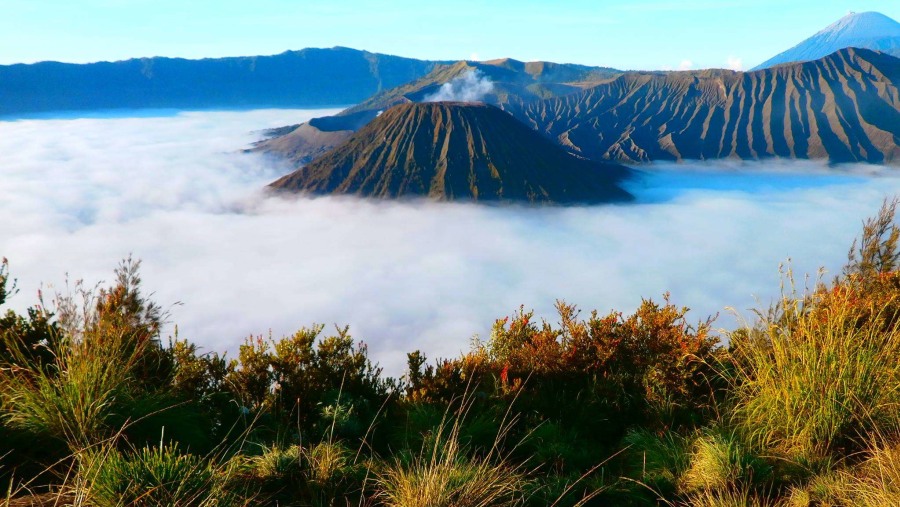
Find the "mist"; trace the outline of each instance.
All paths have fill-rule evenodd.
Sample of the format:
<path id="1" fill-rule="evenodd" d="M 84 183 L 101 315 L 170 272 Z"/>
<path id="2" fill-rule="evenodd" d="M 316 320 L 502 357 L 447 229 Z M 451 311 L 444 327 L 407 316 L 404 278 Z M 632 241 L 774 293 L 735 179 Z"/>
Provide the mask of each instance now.
<path id="1" fill-rule="evenodd" d="M 632 312 L 644 297 L 659 300 L 667 290 L 675 304 L 691 307 L 692 321 L 722 312 L 717 326 L 729 328 L 735 323 L 726 306 L 750 319 L 750 309 L 767 305 L 780 291 L 779 265 L 789 259 L 799 281 L 823 267 L 828 278 L 838 273 L 863 220 L 875 213 L 885 197 L 900 193 L 900 182 L 889 170 L 863 166 L 828 168 L 816 163 L 740 163 L 654 165 L 627 186 L 638 197 L 637 204 L 592 207 L 544 208 L 413 202 L 378 202 L 346 198 L 268 197 L 260 189 L 292 168 L 261 156 L 239 152 L 259 137 L 255 131 L 336 112 L 325 110 L 261 110 L 241 112 L 161 113 L 157 116 L 32 119 L 0 122 L 0 256 L 7 256 L 20 290 L 7 304 L 18 312 L 36 303 L 36 291 L 64 290 L 65 273 L 90 285 L 112 278 L 113 267 L 130 253 L 141 260 L 145 288 L 170 313 L 166 334 L 175 332 L 211 350 L 232 352 L 250 334 L 282 336 L 314 323 L 350 325 L 352 336 L 367 343 L 372 356 L 394 375 L 402 371 L 406 353 L 419 348 L 431 358 L 452 356 L 468 349 L 473 334 L 486 338 L 492 322 L 524 306 L 555 323 L 554 301 L 561 298 L 586 310 Z"/>
<path id="2" fill-rule="evenodd" d="M 457 101 L 458 102 L 475 102 L 482 101 L 489 94 L 493 92 L 494 88 L 492 81 L 480 71 L 476 69 L 472 69 L 461 75 L 454 78 L 446 83 L 442 84 L 438 90 L 434 93 L 425 97 L 423 102 Z"/>

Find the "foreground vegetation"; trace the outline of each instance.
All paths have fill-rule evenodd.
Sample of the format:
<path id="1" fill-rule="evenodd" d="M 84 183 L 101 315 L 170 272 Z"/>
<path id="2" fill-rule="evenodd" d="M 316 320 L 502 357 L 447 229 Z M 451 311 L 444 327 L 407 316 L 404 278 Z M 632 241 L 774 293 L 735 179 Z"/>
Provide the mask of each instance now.
<path id="1" fill-rule="evenodd" d="M 408 354 L 408 370 L 400 379 L 386 378 L 344 327 L 327 334 L 321 325 L 278 339 L 251 336 L 232 359 L 200 351 L 186 339 L 159 336 L 165 314 L 142 294 L 137 262 L 124 260 L 111 287 L 88 290 L 80 286 L 20 315 L 10 311 L 0 318 L 0 478 L 9 505 L 182 505 L 362 505 L 396 507 L 452 507 L 621 505 L 760 506 L 900 506 L 900 230 L 894 224 L 896 200 L 867 222 L 842 275 L 806 291 L 795 290 L 788 272 L 782 299 L 737 330 L 713 333 L 711 319 L 691 324 L 666 295 L 660 303 L 646 299 L 634 313 L 581 314 L 575 306 L 558 302 L 558 323 L 540 322 L 523 309 L 495 323 L 489 338 L 461 357 L 430 362 L 419 351 Z M 4 260 L 0 273 L 0 305 L 16 290 Z"/>

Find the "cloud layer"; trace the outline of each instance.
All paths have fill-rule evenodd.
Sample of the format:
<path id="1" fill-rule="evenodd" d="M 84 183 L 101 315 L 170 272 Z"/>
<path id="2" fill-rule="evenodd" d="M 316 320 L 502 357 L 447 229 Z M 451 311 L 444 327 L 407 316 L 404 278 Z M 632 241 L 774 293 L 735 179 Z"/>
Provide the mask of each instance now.
<path id="1" fill-rule="evenodd" d="M 494 318 L 510 314 L 521 304 L 549 318 L 558 297 L 588 309 L 632 311 L 641 300 L 670 290 L 675 304 L 692 306 L 695 320 L 731 306 L 743 311 L 778 294 L 778 264 L 792 256 L 797 273 L 814 273 L 820 265 L 836 273 L 863 219 L 876 211 L 883 197 L 900 192 L 900 179 L 885 176 L 829 171 L 814 163 L 786 163 L 656 166 L 630 185 L 640 204 L 586 208 L 531 209 L 457 204 L 388 203 L 332 198 L 267 199 L 259 189 L 290 169 L 257 156 L 238 152 L 257 137 L 251 131 L 320 116 L 328 111 L 271 111 L 186 113 L 159 117 L 29 120 L 0 122 L 0 256 L 7 256 L 22 291 L 9 302 L 17 310 L 29 306 L 42 283 L 60 287 L 67 272 L 89 284 L 110 279 L 113 266 L 129 252 L 142 259 L 145 284 L 159 303 L 171 306 L 171 317 L 182 335 L 211 349 L 233 351 L 246 335 L 272 332 L 277 336 L 316 322 L 350 324 L 353 335 L 369 343 L 372 354 L 393 373 L 400 372 L 407 352 L 419 348 L 431 357 L 454 355 L 467 348 L 472 334 L 486 335 Z"/>

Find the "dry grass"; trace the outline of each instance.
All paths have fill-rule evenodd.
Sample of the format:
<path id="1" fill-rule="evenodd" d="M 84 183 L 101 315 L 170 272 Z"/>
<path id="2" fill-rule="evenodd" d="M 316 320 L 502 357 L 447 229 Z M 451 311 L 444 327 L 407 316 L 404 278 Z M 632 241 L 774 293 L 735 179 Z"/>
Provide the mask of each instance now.
<path id="1" fill-rule="evenodd" d="M 767 465 L 750 452 L 742 442 L 738 435 L 732 432 L 710 431 L 698 436 L 692 444 L 689 461 L 689 465 L 679 480 L 679 489 L 684 492 L 711 491 L 723 491 L 749 485 L 766 479 L 768 475 Z"/>
<path id="2" fill-rule="evenodd" d="M 859 324 L 855 303 L 847 297 L 847 301 L 833 301 L 825 308 L 810 311 L 810 297 L 784 297 L 780 315 L 766 319 L 759 328 L 742 335 L 734 335 L 734 357 L 738 366 L 734 392 L 735 406 L 734 421 L 758 445 L 788 456 L 812 459 L 830 454 L 891 423 L 900 398 L 900 330 Z M 834 298 L 846 297 L 839 294 L 828 296 Z"/>
<path id="3" fill-rule="evenodd" d="M 505 436 L 511 424 L 503 423 L 492 448 L 485 455 L 477 456 L 463 448 L 460 439 L 460 432 L 468 411 L 471 407 L 471 399 L 465 397 L 451 421 L 447 413 L 431 438 L 424 443 L 420 453 L 408 460 L 397 459 L 376 472 L 375 484 L 378 498 L 386 507 L 512 507 L 524 503 L 524 493 L 529 483 L 524 470 L 499 454 L 500 442 Z"/>

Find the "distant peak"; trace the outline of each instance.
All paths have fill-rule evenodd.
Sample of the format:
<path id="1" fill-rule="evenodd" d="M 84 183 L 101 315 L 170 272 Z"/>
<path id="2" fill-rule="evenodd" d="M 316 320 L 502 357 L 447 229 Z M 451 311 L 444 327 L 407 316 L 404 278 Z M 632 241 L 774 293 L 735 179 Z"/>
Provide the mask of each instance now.
<path id="1" fill-rule="evenodd" d="M 885 15 L 875 11 L 861 12 L 859 13 L 851 11 L 848 14 L 819 32 L 819 34 L 850 32 L 858 36 L 874 37 L 887 36 L 900 36 L 900 23 Z"/>
<path id="2" fill-rule="evenodd" d="M 854 12 L 849 13 L 792 48 L 777 55 L 751 70 L 756 70 L 786 63 L 816 60 L 848 47 L 856 47 L 880 51 L 895 55 L 900 55 L 900 23 L 889 17 L 878 12 Z"/>

